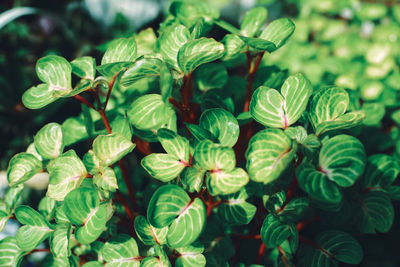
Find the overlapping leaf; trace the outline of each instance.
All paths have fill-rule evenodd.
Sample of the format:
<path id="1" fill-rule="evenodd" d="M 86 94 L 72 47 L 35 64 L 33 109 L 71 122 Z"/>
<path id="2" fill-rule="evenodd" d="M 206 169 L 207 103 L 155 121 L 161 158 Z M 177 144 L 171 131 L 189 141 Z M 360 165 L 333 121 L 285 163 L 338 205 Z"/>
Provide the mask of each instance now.
<path id="1" fill-rule="evenodd" d="M 53 254 L 57 257 L 63 258 L 67 258 L 71 255 L 70 246 L 69 248 L 70 237 L 72 230 L 71 225 L 67 224 L 57 224 L 54 231 L 53 235 L 51 236 L 50 243 L 50 247 Z"/>
<path id="2" fill-rule="evenodd" d="M 166 243 L 166 239 L 168 231 L 168 227 L 158 228 L 152 226 L 147 220 L 144 216 L 139 216 L 135 218 L 134 227 L 139 239 L 146 245 L 150 245 L 148 246 L 159 244 L 157 245 L 162 245 Z"/>
<path id="3" fill-rule="evenodd" d="M 116 175 L 113 169 L 108 167 L 106 167 L 103 169 L 98 173 L 93 176 L 93 184 L 104 190 L 112 192 L 115 192 L 118 187 Z"/>
<path id="4" fill-rule="evenodd" d="M 307 106 L 308 100 L 312 93 L 312 88 L 311 84 L 303 74 L 296 74 L 287 78 L 281 88 L 280 94 L 277 90 L 262 86 L 257 89 L 253 95 L 250 104 L 250 113 L 254 119 L 264 125 L 269 127 L 284 128 L 284 129 L 293 124 L 300 118 Z"/>
<path id="5" fill-rule="evenodd" d="M 202 267 L 206 266 L 206 259 L 203 254 L 202 254 L 204 250 L 204 246 L 199 244 L 192 244 L 192 245 L 184 247 L 178 248 L 176 250 L 179 254 L 175 262 L 175 266 L 178 267 Z"/>
<path id="6" fill-rule="evenodd" d="M 7 171 L 7 179 L 10 187 L 18 185 L 23 183 L 33 177 L 33 175 L 42 171 L 42 163 L 34 155 L 24 152 L 14 155 L 11 159 Z"/>
<path id="7" fill-rule="evenodd" d="M 18 246 L 16 238 L 17 237 L 10 236 L 3 238 L 0 242 L 0 266 L 19 267 L 22 260 L 22 256 L 26 253 Z"/>
<path id="8" fill-rule="evenodd" d="M 293 158 L 297 148 L 296 143 L 295 143 L 285 135 L 283 131 L 279 129 L 266 129 L 259 132 L 251 138 L 246 153 L 247 164 L 246 166 L 250 179 L 257 182 L 262 182 L 265 184 L 269 183 L 277 179 L 287 167 Z"/>
<path id="9" fill-rule="evenodd" d="M 244 225 L 249 223 L 253 218 L 256 212 L 256 206 L 246 201 L 248 195 L 244 189 L 240 191 L 227 197 L 227 199 L 223 201 L 218 208 L 218 214 L 221 219 L 225 222 L 229 224 L 238 225 Z"/>
<path id="10" fill-rule="evenodd" d="M 226 170 L 220 170 L 208 172 L 206 176 L 206 184 L 209 191 L 211 195 L 225 195 L 235 193 L 245 186 L 249 181 L 249 177 L 245 170 L 241 168 L 236 168 L 230 171 Z"/>
<path id="11" fill-rule="evenodd" d="M 332 130 L 345 129 L 353 127 L 359 124 L 364 119 L 365 115 L 362 111 L 354 111 L 347 113 L 345 113 L 349 105 L 349 95 L 344 89 L 336 87 L 330 87 L 328 88 L 323 88 L 313 95 L 310 106 L 310 119 L 314 127 L 316 135 L 320 135 L 324 133 Z"/>
<path id="12" fill-rule="evenodd" d="M 16 235 L 16 241 L 20 249 L 24 251 L 28 251 L 32 250 L 51 235 L 54 230 L 53 230 L 51 226 L 46 220 L 43 216 L 29 206 L 20 206 L 15 209 L 15 215 L 18 221 L 22 224 L 24 224 L 18 231 Z"/>
<path id="13" fill-rule="evenodd" d="M 134 149 L 135 145 L 128 139 L 122 135 L 118 133 L 114 133 L 106 135 L 101 135 L 97 136 L 93 142 L 93 151 L 96 156 L 101 162 L 103 165 L 108 166 L 113 164 L 129 153 Z"/>
<path id="14" fill-rule="evenodd" d="M 256 7 L 246 12 L 246 13 L 243 18 L 240 27 L 241 33 L 243 36 L 252 37 L 257 34 L 265 22 L 267 18 L 267 11 L 265 8 L 261 7 Z"/>
<path id="15" fill-rule="evenodd" d="M 398 176 L 400 172 L 400 167 L 397 161 L 395 161 L 393 157 L 383 154 L 376 154 L 369 157 L 368 158 L 366 170 L 361 181 L 364 188 L 384 188 L 392 184 Z"/>
<path id="16" fill-rule="evenodd" d="M 124 234 L 120 234 L 113 237 L 107 242 L 105 244 L 101 251 L 101 255 L 106 263 L 105 266 L 108 267 L 140 267 L 140 260 L 138 247 L 136 242 L 133 238 L 128 235 Z"/>
<path id="17" fill-rule="evenodd" d="M 203 168 L 210 171 L 230 171 L 234 169 L 236 165 L 236 160 L 235 155 L 233 149 L 216 144 L 208 140 L 204 140 L 197 145 L 194 152 L 194 158 L 197 163 Z"/>
<path id="18" fill-rule="evenodd" d="M 72 61 L 71 62 L 72 69 L 72 73 L 83 79 L 85 79 L 94 80 L 96 72 L 96 63 L 95 59 L 89 56 L 83 56 L 85 57 L 80 57 Z"/>
<path id="19" fill-rule="evenodd" d="M 297 231 L 295 224 L 287 224 L 283 223 L 274 215 L 270 213 L 264 220 L 263 224 L 261 228 L 261 237 L 267 248 L 274 248 L 280 245 L 287 239 L 294 234 L 293 232 Z"/>
<path id="20" fill-rule="evenodd" d="M 102 59 L 101 64 L 102 65 L 113 63 L 122 62 L 131 62 L 135 60 L 136 59 L 137 51 L 137 46 L 134 37 L 129 37 L 131 38 L 120 38 L 113 41 L 109 45 Z"/>
<path id="21" fill-rule="evenodd" d="M 121 87 L 127 88 L 133 84 L 141 79 L 160 76 L 161 69 L 162 65 L 162 61 L 157 58 L 144 58 L 137 61 L 125 71 L 122 75 L 119 83 Z"/>
<path id="22" fill-rule="evenodd" d="M 45 159 L 53 159 L 59 156 L 62 152 L 64 148 L 63 135 L 62 128 L 60 124 L 54 123 L 49 123 L 40 129 L 34 137 L 34 144 L 36 149 L 41 156 Z"/>
<path id="23" fill-rule="evenodd" d="M 70 150 L 65 153 L 49 163 L 47 167 L 50 176 L 48 189 L 47 196 L 59 201 L 64 200 L 64 197 L 72 190 L 78 187 L 82 182 L 87 173 L 85 167 L 83 163 L 73 150 Z"/>
<path id="24" fill-rule="evenodd" d="M 174 156 L 169 154 L 157 153 L 153 153 L 142 159 L 141 164 L 144 169 L 153 177 L 163 182 L 167 182 L 177 177 L 182 171 L 186 167 L 186 163 L 182 162 Z"/>

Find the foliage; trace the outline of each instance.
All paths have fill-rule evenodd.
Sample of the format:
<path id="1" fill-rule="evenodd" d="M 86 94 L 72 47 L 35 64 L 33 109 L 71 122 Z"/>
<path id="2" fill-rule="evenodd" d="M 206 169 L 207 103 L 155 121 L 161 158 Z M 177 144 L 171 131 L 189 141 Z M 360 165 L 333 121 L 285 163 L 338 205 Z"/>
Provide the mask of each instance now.
<path id="1" fill-rule="evenodd" d="M 398 135 L 399 131 L 397 71 L 391 56 L 398 44 L 382 42 L 377 46 L 374 38 L 363 40 L 371 50 L 336 51 L 338 45 L 351 50 L 352 35 L 341 35 L 343 26 L 354 32 L 364 19 L 377 20 L 385 16 L 384 8 L 379 16 L 363 5 L 354 20 L 345 25 L 334 23 L 304 32 L 306 20 L 323 20 L 325 12 L 336 14 L 334 9 L 324 9 L 316 4 L 294 21 L 287 18 L 273 20 L 265 27 L 268 11 L 260 6 L 249 10 L 238 28 L 221 19 L 219 11 L 200 1 L 176 1 L 171 4 L 168 15 L 155 34 L 150 28 L 131 36 L 118 38 L 108 44 L 100 65 L 90 56 L 79 57 L 71 61 L 56 55 L 47 55 L 36 62 L 36 72 L 41 83 L 28 89 L 22 96 L 23 104 L 31 110 L 53 105 L 62 99 L 73 98 L 81 102 L 82 110 L 78 116 L 66 119 L 62 124 L 52 122 L 45 125 L 37 132 L 27 150 L 10 158 L 7 174 L 9 188 L 0 206 L 1 228 L 12 218 L 21 224 L 15 237 L 7 237 L 0 241 L 0 265 L 17 266 L 30 254 L 40 251 L 49 252 L 42 266 L 218 266 L 263 264 L 269 266 L 336 266 L 340 263 L 358 265 L 363 260 L 363 248 L 359 241 L 363 235 L 390 231 L 395 216 L 392 201 L 400 199 L 397 178 L 400 172 Z M 21 204 L 24 183 L 40 173 L 49 173 L 49 185 L 37 208 Z M 329 60 L 347 66 L 345 70 L 332 66 L 319 72 L 297 69 L 289 61 Z M 309 38 L 300 38 L 299 33 L 321 43 L 320 51 L 305 59 L 296 49 L 305 45 Z M 323 49 L 324 45 L 343 56 L 331 58 Z M 374 148 L 367 141 L 379 138 L 384 144 Z M 213 35 L 213 27 L 227 32 L 223 37 Z M 350 83 L 342 83 L 343 75 L 354 75 Z M 373 106 L 382 106 L 384 115 L 375 114 Z M 264 55 L 278 65 L 265 66 Z M 364 83 L 358 71 L 365 71 L 369 81 Z M 395 12 L 390 24 L 399 27 Z M 334 77 L 330 86 L 322 75 Z M 377 31 L 380 39 L 388 34 Z M 287 71 L 276 66 L 289 66 Z M 374 89 L 362 89 L 375 84 Z M 381 135 L 391 137 L 382 141 Z M 91 143 L 87 150 L 84 141 Z"/>

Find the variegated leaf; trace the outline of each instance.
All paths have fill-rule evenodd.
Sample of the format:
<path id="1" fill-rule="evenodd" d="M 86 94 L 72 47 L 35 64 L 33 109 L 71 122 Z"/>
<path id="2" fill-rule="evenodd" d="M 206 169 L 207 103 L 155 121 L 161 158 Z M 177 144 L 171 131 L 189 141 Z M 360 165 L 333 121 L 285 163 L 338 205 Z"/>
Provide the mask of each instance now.
<path id="1" fill-rule="evenodd" d="M 56 123 L 49 123 L 40 129 L 34 137 L 34 144 L 36 149 L 41 156 L 45 159 L 53 159 L 59 156 L 63 151 L 64 147 L 62 127 Z"/>
<path id="2" fill-rule="evenodd" d="M 133 150 L 136 145 L 122 135 L 118 133 L 114 133 L 106 135 L 101 135 L 97 136 L 93 142 L 93 151 L 96 156 L 104 166 L 109 166 L 113 164 L 122 158 Z"/>

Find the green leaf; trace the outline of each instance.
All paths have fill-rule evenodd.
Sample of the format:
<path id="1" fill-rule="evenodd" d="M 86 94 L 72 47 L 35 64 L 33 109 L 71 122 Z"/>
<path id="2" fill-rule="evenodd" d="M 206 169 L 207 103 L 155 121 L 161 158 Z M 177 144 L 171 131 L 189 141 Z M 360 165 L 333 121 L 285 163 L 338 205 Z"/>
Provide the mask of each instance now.
<path id="1" fill-rule="evenodd" d="M 345 114 L 349 104 L 349 95 L 344 89 L 336 87 L 332 87 L 328 88 L 324 88 L 315 93 L 311 101 L 310 108 L 310 119 L 314 127 L 316 135 L 320 135 L 328 131 L 341 129 L 345 129 L 353 127 L 360 123 L 366 115 L 361 111 L 354 111 Z"/>
<path id="2" fill-rule="evenodd" d="M 147 220 L 144 216 L 137 216 L 135 219 L 134 224 L 135 230 L 139 239 L 146 245 L 150 246 L 155 245 L 162 245 L 166 243 L 167 235 L 168 231 L 168 227 L 158 228 L 152 226 Z"/>
<path id="3" fill-rule="evenodd" d="M 107 167 L 103 169 L 98 173 L 93 176 L 93 184 L 94 184 L 101 189 L 105 190 L 106 191 L 115 192 L 118 187 L 116 175 L 113 169 L 108 167 Z"/>
<path id="4" fill-rule="evenodd" d="M 101 251 L 101 255 L 106 262 L 105 267 L 140 267 L 140 259 L 138 247 L 136 242 L 133 238 L 128 235 L 124 234 L 120 234 L 112 237 L 109 241 L 105 243 Z"/>
<path id="5" fill-rule="evenodd" d="M 48 123 L 38 131 L 34 138 L 34 144 L 36 149 L 41 156 L 45 159 L 53 159 L 59 156 L 62 152 L 64 148 L 63 136 L 62 127 L 57 123 Z"/>
<path id="6" fill-rule="evenodd" d="M 160 76 L 161 69 L 162 65 L 162 61 L 157 58 L 144 58 L 137 61 L 125 71 L 122 75 L 119 83 L 122 88 L 127 88 L 139 80 L 145 78 L 156 77 Z"/>
<path id="7" fill-rule="evenodd" d="M 201 168 L 198 164 L 195 164 L 194 166 L 188 167 L 184 169 L 180 176 L 182 182 L 187 191 L 192 192 L 200 192 L 201 188 L 203 184 L 204 176 L 206 172 L 206 170 Z"/>
<path id="8" fill-rule="evenodd" d="M 133 132 L 132 127 L 129 123 L 127 116 L 120 116 L 122 115 L 118 116 L 111 122 L 111 126 L 113 133 L 118 133 L 122 135 L 127 139 L 130 140 L 132 139 Z"/>
<path id="9" fill-rule="evenodd" d="M 58 99 L 55 97 L 53 97 L 53 92 L 48 84 L 39 84 L 39 85 L 31 87 L 27 91 L 26 90 L 22 96 L 22 101 L 25 106 L 30 109 L 39 109 L 53 102 Z"/>
<path id="10" fill-rule="evenodd" d="M 286 195 L 284 191 L 280 191 L 270 196 L 266 195 L 263 196 L 263 200 L 265 208 L 271 213 L 275 213 L 279 211 L 282 207 L 286 200 Z"/>
<path id="11" fill-rule="evenodd" d="M 160 128 L 157 132 L 158 139 L 166 152 L 170 155 L 171 155 L 183 162 L 189 163 L 190 157 L 190 147 L 189 142 L 186 138 L 182 137 L 173 131 L 170 130 L 165 128 Z"/>
<path id="12" fill-rule="evenodd" d="M 210 63 L 202 65 L 196 70 L 195 75 L 196 79 L 195 79 L 197 86 L 201 91 L 205 91 L 210 89 L 219 88 L 223 88 L 227 82 L 228 78 L 228 73 L 226 68 L 222 64 L 214 63 Z"/>
<path id="13" fill-rule="evenodd" d="M 47 221 L 51 221 L 55 212 L 56 205 L 56 201 L 54 199 L 44 196 L 40 201 L 38 207 L 38 211 L 45 217 Z"/>
<path id="14" fill-rule="evenodd" d="M 238 56 L 245 47 L 246 44 L 243 41 L 240 37 L 234 34 L 227 34 L 220 43 L 223 43 L 225 47 L 225 54 L 222 59 L 223 60 L 229 60 L 234 58 Z"/>
<path id="15" fill-rule="evenodd" d="M 18 245 L 21 250 L 26 251 L 32 250 L 51 235 L 54 230 L 52 229 L 50 225 L 43 216 L 29 206 L 20 206 L 15 209 L 15 215 L 18 221 L 25 225 L 18 229 L 16 240 Z"/>
<path id="16" fill-rule="evenodd" d="M 191 199 L 183 189 L 178 186 L 170 184 L 159 187 L 154 193 L 149 203 L 147 212 L 147 216 L 149 223 L 155 227 L 160 228 L 167 226 L 172 223 L 177 216 L 179 216 L 182 211 L 184 211 L 188 204 L 190 203 Z"/>
<path id="17" fill-rule="evenodd" d="M 218 140 L 207 130 L 197 125 L 193 124 L 186 123 L 185 125 L 196 140 L 200 142 L 204 140 L 210 140 L 214 142 L 218 142 Z"/>
<path id="18" fill-rule="evenodd" d="M 160 79 L 159 84 L 160 82 L 160 93 L 162 96 L 162 100 L 165 102 L 167 102 L 170 97 L 171 97 L 173 88 L 173 84 L 174 82 L 173 77 L 166 64 L 162 64 L 160 71 Z"/>
<path id="19" fill-rule="evenodd" d="M 65 214 L 72 223 L 79 226 L 76 231 L 75 234 L 77 241 L 83 244 L 89 244 L 95 241 L 101 234 L 104 230 L 107 220 L 107 210 L 105 205 L 100 205 L 100 199 L 97 191 L 93 189 L 85 187 L 81 187 L 72 191 L 65 197 L 64 204 Z"/>
<path id="20" fill-rule="evenodd" d="M 171 108 L 170 104 L 166 103 L 162 100 L 162 96 L 158 94 L 147 94 L 136 99 L 132 104 L 128 110 L 128 117 L 131 124 L 136 128 L 140 130 L 157 130 L 163 124 L 167 123 L 170 118 L 174 114 L 174 110 Z"/>
<path id="21" fill-rule="evenodd" d="M 209 109 L 202 113 L 199 122 L 199 126 L 207 130 L 218 140 L 221 145 L 229 147 L 233 147 L 236 143 L 239 137 L 239 125 L 235 117 L 229 112 L 223 109 L 219 108 L 215 108 L 213 109 Z"/>
<path id="22" fill-rule="evenodd" d="M 175 266 L 178 267 L 202 267 L 206 266 L 206 259 L 202 253 L 204 252 L 204 246 L 196 243 L 189 246 L 178 248 L 176 250 L 179 254 L 175 262 Z"/>
<path id="23" fill-rule="evenodd" d="M 71 255 L 71 251 L 69 245 L 70 240 L 70 236 L 72 231 L 71 225 L 67 224 L 58 224 L 55 228 L 54 232 L 50 239 L 50 247 L 52 252 L 56 257 L 65 258 L 69 257 Z"/>
<path id="24" fill-rule="evenodd" d="M 63 141 L 64 145 L 67 146 L 71 145 L 85 139 L 89 138 L 88 132 L 87 132 L 84 120 L 82 118 L 78 117 L 70 117 L 64 121 L 62 125 Z"/>
<path id="25" fill-rule="evenodd" d="M 369 234 L 374 234 L 378 231 L 383 233 L 388 232 L 393 224 L 394 220 L 394 210 L 393 206 L 389 197 L 385 192 L 377 191 L 373 191 L 363 194 L 361 201 L 361 205 L 357 206 L 358 216 L 356 221 L 359 229 L 362 233 Z"/>
<path id="26" fill-rule="evenodd" d="M 218 208 L 218 215 L 221 219 L 223 221 L 228 224 L 233 225 L 244 225 L 249 224 L 255 215 L 257 208 L 253 205 L 247 202 L 246 201 L 248 195 L 244 189 L 232 195 L 228 196 L 225 201 L 224 199 Z"/>
<path id="27" fill-rule="evenodd" d="M 106 77 L 111 78 L 117 74 L 118 73 L 125 70 L 131 66 L 132 66 L 133 63 L 131 62 L 115 62 L 117 63 L 102 64 L 101 66 L 97 66 L 96 68 L 98 72 L 102 75 Z"/>
<path id="28" fill-rule="evenodd" d="M 277 49 L 276 45 L 273 42 L 269 41 L 259 38 L 247 37 L 243 36 L 239 36 L 242 41 L 250 47 L 257 50 L 264 51 L 271 53 Z"/>
<path id="29" fill-rule="evenodd" d="M 136 59 L 137 51 L 136 41 L 135 41 L 134 37 L 129 37 L 131 38 L 119 38 L 113 41 L 109 44 L 100 64 L 102 65 L 111 63 L 124 62 L 132 62 Z"/>
<path id="30" fill-rule="evenodd" d="M 348 187 L 354 184 L 357 179 L 363 172 L 365 167 L 366 157 L 363 145 L 361 143 L 357 138 L 347 135 L 338 135 L 323 143 L 319 156 L 319 170 L 325 174 L 329 180 L 333 181 L 338 185 L 342 187 Z"/>
<path id="31" fill-rule="evenodd" d="M 297 231 L 295 224 L 285 224 L 280 221 L 276 216 L 271 213 L 270 212 L 264 220 L 263 224 L 261 228 L 261 237 L 263 241 L 267 248 L 274 248 L 280 245 L 293 234 L 294 231 Z"/>
<path id="32" fill-rule="evenodd" d="M 376 154 L 369 157 L 368 158 L 366 170 L 363 176 L 362 182 L 362 186 L 369 189 L 378 187 L 378 188 L 382 187 L 384 188 L 392 184 L 399 174 L 400 172 L 400 166 L 398 162 L 392 157 L 388 155 L 382 154 Z"/>
<path id="33" fill-rule="evenodd" d="M 361 247 L 357 240 L 348 234 L 344 232 L 336 230 L 328 230 L 318 235 L 315 242 L 319 248 L 317 249 L 313 247 L 308 247 L 308 253 L 301 257 L 301 263 L 299 263 L 299 266 L 315 267 L 324 266 L 337 266 L 337 261 L 349 264 L 354 264 L 356 265 L 360 263 L 363 257 L 363 252 Z"/>
<path id="34" fill-rule="evenodd" d="M 143 158 L 141 162 L 141 166 L 153 177 L 163 182 L 167 182 L 177 177 L 187 165 L 187 163 L 181 161 L 174 156 L 169 154 L 157 153 L 153 153 Z"/>
<path id="35" fill-rule="evenodd" d="M 48 84 L 49 90 L 53 92 L 54 95 L 62 96 L 68 94 L 72 90 L 71 85 L 71 76 L 72 68 L 69 62 L 65 58 L 58 56 L 50 55 L 39 59 L 36 65 L 36 72 L 39 79 L 44 83 Z"/>
<path id="36" fill-rule="evenodd" d="M 179 24 L 175 24 L 167 29 L 166 31 L 161 34 L 158 40 L 158 44 L 160 52 L 169 68 L 179 71 L 179 67 L 177 61 L 177 57 L 179 49 L 187 42 L 190 36 L 189 30 L 184 26 Z"/>
<path id="37" fill-rule="evenodd" d="M 218 42 L 211 38 L 206 38 L 202 37 L 202 38 L 191 40 L 186 43 L 179 49 L 178 56 L 178 63 L 180 68 L 186 75 L 190 73 L 200 65 L 214 61 L 220 58 L 224 55 L 225 51 L 224 45 Z"/>
<path id="38" fill-rule="evenodd" d="M 282 18 L 273 21 L 263 30 L 259 37 L 261 39 L 263 39 L 271 42 L 275 45 L 277 49 L 284 45 L 291 36 L 293 33 L 295 29 L 295 25 L 290 19 L 286 18 Z"/>
<path id="39" fill-rule="evenodd" d="M 236 168 L 230 171 L 226 171 L 220 170 L 208 172 L 206 176 L 206 184 L 209 191 L 211 195 L 215 196 L 216 195 L 225 195 L 235 193 L 245 186 L 249 181 L 249 177 L 246 171 L 241 168 Z"/>
<path id="40" fill-rule="evenodd" d="M 334 203 L 339 203 L 342 199 L 342 193 L 338 186 L 334 182 L 330 180 L 326 177 L 325 173 L 317 171 L 313 165 L 309 163 L 303 163 L 298 167 L 297 172 L 297 178 L 299 183 L 299 187 L 306 192 L 313 198 L 323 202 Z"/>
<path id="41" fill-rule="evenodd" d="M 100 161 L 94 153 L 93 150 L 89 150 L 84 156 L 83 158 L 83 162 L 88 172 L 89 173 L 93 175 L 97 174 L 103 166 L 101 166 L 101 162 Z"/>
<path id="42" fill-rule="evenodd" d="M 265 22 L 267 18 L 267 11 L 268 10 L 263 7 L 255 7 L 250 10 L 245 14 L 243 18 L 240 26 L 241 34 L 248 37 L 252 37 L 257 34 Z"/>
<path id="43" fill-rule="evenodd" d="M 34 155 L 24 152 L 14 155 L 11 159 L 7 171 L 7 179 L 10 187 L 12 187 L 23 183 L 33 177 L 37 173 L 41 172 L 43 168 L 42 163 Z"/>
<path id="44" fill-rule="evenodd" d="M 286 223 L 295 223 L 301 220 L 302 218 L 309 209 L 309 206 L 310 202 L 308 198 L 303 197 L 301 198 L 295 198 L 285 205 L 284 208 L 279 210 L 277 214 L 280 221 Z"/>
<path id="45" fill-rule="evenodd" d="M 214 22 L 216 25 L 227 31 L 232 34 L 228 34 L 228 35 L 232 35 L 236 36 L 240 34 L 240 30 L 231 24 L 225 21 L 218 19 L 217 18 Z"/>
<path id="46" fill-rule="evenodd" d="M 204 18 L 199 18 L 196 22 L 191 31 L 190 38 L 191 40 L 200 38 L 201 37 L 205 34 L 208 29 L 207 30 L 207 25 Z"/>
<path id="47" fill-rule="evenodd" d="M 215 19 L 219 17 L 219 10 L 206 2 L 198 1 L 173 1 L 169 9 L 170 13 L 172 14 L 188 28 L 192 28 L 194 24 L 198 21 L 199 18 L 204 18 L 205 22 L 210 23 Z"/>
<path id="48" fill-rule="evenodd" d="M 16 238 L 12 236 L 7 236 L 0 241 L 0 266 L 16 267 L 20 266 L 23 256 L 26 253 L 18 246 Z"/>
<path id="49" fill-rule="evenodd" d="M 4 198 L 3 200 L 8 212 L 11 212 L 16 206 L 20 199 L 22 191 L 23 191 L 24 187 L 24 185 L 17 185 L 19 186 L 10 187 L 5 194 Z"/>
<path id="50" fill-rule="evenodd" d="M 195 199 L 186 205 L 180 212 L 177 218 L 173 221 L 168 230 L 167 241 L 168 246 L 173 248 L 177 248 L 186 246 L 192 243 L 199 237 L 202 232 L 205 225 L 206 219 L 206 211 L 205 207 L 203 203 L 199 198 L 195 198 Z M 159 202 L 156 203 L 159 204 Z"/>
<path id="51" fill-rule="evenodd" d="M 104 166 L 109 166 L 113 164 L 122 158 L 133 150 L 136 145 L 122 135 L 118 133 L 114 133 L 106 135 L 101 135 L 97 136 L 93 142 L 93 151 L 96 156 L 101 162 Z"/>
<path id="52" fill-rule="evenodd" d="M 197 145 L 195 149 L 193 157 L 198 164 L 203 168 L 210 171 L 230 171 L 234 169 L 236 165 L 236 158 L 233 149 L 216 144 L 208 140 L 204 140 Z"/>
<path id="53" fill-rule="evenodd" d="M 303 74 L 296 74 L 287 78 L 281 88 L 280 94 L 277 90 L 262 86 L 255 91 L 250 102 L 250 113 L 253 118 L 265 126 L 285 129 L 296 122 L 303 113 L 307 106 L 308 100 L 311 95 L 313 90 L 311 84 Z"/>
<path id="54" fill-rule="evenodd" d="M 96 72 L 96 60 L 93 58 L 89 56 L 83 56 L 85 57 L 80 57 L 72 61 L 71 60 L 72 72 L 73 73 L 79 77 L 85 79 L 94 80 Z"/>
<path id="55" fill-rule="evenodd" d="M 63 201 L 66 195 L 72 190 L 80 186 L 87 173 L 86 169 L 83 163 L 73 150 L 70 150 L 65 153 L 49 163 L 47 167 L 50 176 L 49 179 L 49 184 L 47 194 L 47 196 L 54 199 L 58 201 Z"/>
<path id="56" fill-rule="evenodd" d="M 247 164 L 246 166 L 250 179 L 257 182 L 262 182 L 265 184 L 269 183 L 277 179 L 290 163 L 296 153 L 297 147 L 296 143 L 295 143 L 285 135 L 283 131 L 279 129 L 266 129 L 259 132 L 251 138 L 246 153 Z"/>

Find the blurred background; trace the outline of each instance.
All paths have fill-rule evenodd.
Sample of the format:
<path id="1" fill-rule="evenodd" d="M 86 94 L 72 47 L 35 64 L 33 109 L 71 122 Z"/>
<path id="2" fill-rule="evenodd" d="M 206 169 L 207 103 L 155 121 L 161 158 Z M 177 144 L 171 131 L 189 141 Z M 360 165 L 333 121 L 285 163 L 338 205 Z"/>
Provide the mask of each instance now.
<path id="1" fill-rule="evenodd" d="M 399 130 L 400 120 L 399 100 L 400 82 L 400 1 L 396 0 L 208 0 L 209 4 L 221 10 L 221 18 L 237 26 L 245 12 L 256 5 L 268 8 L 268 21 L 281 17 L 292 17 L 296 25 L 296 32 L 287 45 L 275 53 L 264 57 L 264 65 L 276 65 L 290 73 L 304 72 L 316 87 L 333 84 L 346 88 L 355 101 L 351 103 L 353 109 L 363 108 L 367 115 L 363 130 L 359 135 L 369 152 L 394 154 L 399 158 L 400 138 Z M 81 110 L 80 104 L 71 100 L 58 101 L 41 110 L 28 110 L 22 105 L 21 96 L 31 86 L 40 83 L 35 73 L 35 63 L 41 57 L 51 54 L 61 55 L 69 60 L 86 55 L 94 56 L 99 63 L 108 42 L 116 37 L 131 36 L 137 32 L 151 28 L 156 32 L 159 24 L 164 19 L 170 4 L 168 0 L 0 0 L 0 170 L 3 176 L 12 155 L 25 150 L 32 141 L 35 133 L 46 123 L 54 121 L 61 123 L 68 117 L 77 116 Z M 397 245 L 400 241 L 400 231 L 397 219 L 390 233 L 361 237 L 365 255 L 362 266 L 400 267 Z M 214 36 L 224 33 L 220 28 L 212 29 Z M 1 235 L 14 231 L 11 225 Z M 398 202 L 395 207 L 397 217 L 400 212 Z M 377 138 L 364 141 L 372 135 Z M 34 257 L 41 257 L 39 252 Z"/>

